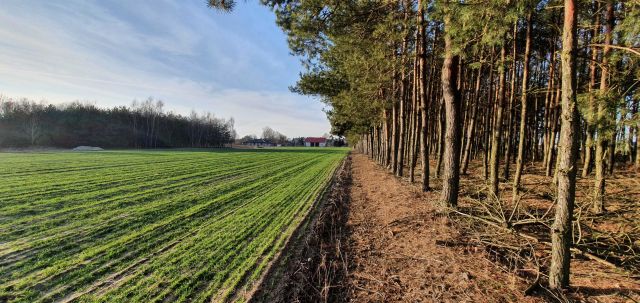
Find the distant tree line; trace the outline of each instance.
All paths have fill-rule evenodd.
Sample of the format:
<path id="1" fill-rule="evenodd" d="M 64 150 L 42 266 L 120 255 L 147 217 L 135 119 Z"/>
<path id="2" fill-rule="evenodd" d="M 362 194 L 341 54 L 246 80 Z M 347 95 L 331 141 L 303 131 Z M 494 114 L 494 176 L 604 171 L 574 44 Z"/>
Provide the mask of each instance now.
<path id="1" fill-rule="evenodd" d="M 110 108 L 101 108 L 92 104 L 77 102 L 59 105 L 47 104 L 43 102 L 38 103 L 27 99 L 16 100 L 0 97 L 0 147 L 22 147 L 41 146 L 67 148 L 83 145 L 111 148 L 151 148 L 174 147 L 220 147 L 224 144 L 232 142 L 236 135 L 233 118 L 229 119 L 216 118 L 212 113 L 197 114 L 194 110 L 188 117 L 176 113 L 163 111 L 164 102 L 150 98 L 141 102 L 134 101 L 131 106 L 121 106 Z"/>

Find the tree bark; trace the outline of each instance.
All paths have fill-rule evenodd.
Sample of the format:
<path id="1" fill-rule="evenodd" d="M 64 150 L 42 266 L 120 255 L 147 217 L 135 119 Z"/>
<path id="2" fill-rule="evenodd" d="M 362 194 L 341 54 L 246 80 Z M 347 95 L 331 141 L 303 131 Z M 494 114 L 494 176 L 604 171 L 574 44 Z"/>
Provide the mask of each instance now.
<path id="1" fill-rule="evenodd" d="M 528 12 L 527 19 L 526 39 L 525 46 L 525 50 L 523 66 L 521 102 L 521 109 L 518 148 L 517 155 L 513 184 L 513 202 L 517 201 L 519 193 L 520 182 L 522 174 L 523 168 L 526 133 L 527 115 L 528 115 L 527 108 L 528 86 L 530 53 L 531 47 L 531 20 L 532 14 Z"/>
<path id="2" fill-rule="evenodd" d="M 475 104 L 472 105 L 472 111 L 469 123 L 467 127 L 466 138 L 467 143 L 464 149 L 462 163 L 462 168 L 461 170 L 463 175 L 467 173 L 468 166 L 470 158 L 470 154 L 472 142 L 472 137 L 474 132 L 477 113 L 478 108 L 480 105 L 480 92 L 482 69 L 482 65 L 478 69 L 478 73 L 476 79 L 474 95 Z M 482 61 L 482 55 L 479 60 Z"/>
<path id="3" fill-rule="evenodd" d="M 506 135 L 505 160 L 503 175 L 506 181 L 508 180 L 510 175 L 510 167 L 512 144 L 512 137 L 513 127 L 515 116 L 515 98 L 516 94 L 517 60 L 517 28 L 518 20 L 514 24 L 513 32 L 512 59 L 510 81 L 509 108 L 508 126 Z"/>
<path id="4" fill-rule="evenodd" d="M 444 100 L 440 100 L 440 109 L 438 112 L 439 121 L 438 128 L 438 150 L 436 168 L 435 174 L 437 178 L 441 177 L 443 157 L 445 148 L 444 149 L 445 141 L 445 117 Z"/>
<path id="5" fill-rule="evenodd" d="M 557 87 L 556 91 L 555 96 L 551 104 L 550 111 L 550 126 L 548 148 L 547 153 L 547 161 L 545 169 L 545 176 L 551 176 L 552 169 L 554 166 L 554 153 L 556 142 L 557 131 L 559 119 L 559 109 L 561 100 L 561 89 Z"/>
<path id="6" fill-rule="evenodd" d="M 585 149 L 585 155 L 583 162 L 582 177 L 585 178 L 591 173 L 591 166 L 594 140 L 596 127 L 594 125 L 595 120 L 594 117 L 597 110 L 597 106 L 595 101 L 594 92 L 596 77 L 596 62 L 598 58 L 598 48 L 594 46 L 591 49 L 592 53 L 589 68 L 590 79 L 588 88 L 589 92 L 589 104 L 588 117 L 586 120 L 587 130 L 586 128 Z M 593 0 L 596 4 L 595 8 L 596 14 L 591 38 L 592 42 L 595 42 L 599 32 L 600 22 L 600 2 Z"/>
<path id="7" fill-rule="evenodd" d="M 391 163 L 390 168 L 394 175 L 397 169 L 398 147 L 398 109 L 397 111 L 398 104 L 396 92 L 398 83 L 397 76 L 397 72 L 394 66 L 394 74 L 392 84 L 392 90 L 391 95 L 392 101 L 391 124 Z"/>
<path id="8" fill-rule="evenodd" d="M 389 112 L 388 111 L 385 106 L 385 108 L 383 108 L 383 127 L 384 139 L 386 140 L 383 140 L 384 144 L 384 151 L 383 160 L 382 162 L 384 167 L 388 167 L 388 166 L 390 162 L 391 152 L 391 148 L 392 144 L 390 144 L 391 139 L 390 130 Z"/>
<path id="9" fill-rule="evenodd" d="M 405 107 L 406 99 L 406 73 L 403 66 L 402 77 L 400 84 L 399 110 L 399 118 L 398 125 L 399 123 L 398 146 L 398 155 L 396 167 L 396 176 L 403 176 L 405 149 L 405 129 L 406 111 Z"/>
<path id="10" fill-rule="evenodd" d="M 607 142 L 607 137 L 605 133 L 604 120 L 608 118 L 606 114 L 606 105 L 602 101 L 598 103 L 596 126 L 597 136 L 596 142 L 595 165 L 595 185 L 593 210 L 596 214 L 606 212 L 604 198 L 605 190 L 605 151 L 609 142 Z M 605 27 L 605 37 L 601 68 L 601 74 L 599 94 L 604 94 L 608 89 L 608 57 L 610 50 L 611 39 L 613 27 L 613 0 L 607 0 L 607 4 Z"/>
<path id="11" fill-rule="evenodd" d="M 413 183 L 415 179 L 415 170 L 418 151 L 419 147 L 418 135 L 419 122 L 422 121 L 418 119 L 418 103 L 420 102 L 419 97 L 419 82 L 420 72 L 419 67 L 420 47 L 419 43 L 420 39 L 419 34 L 416 30 L 416 47 L 413 65 L 413 69 L 412 98 L 412 102 L 410 110 L 410 128 L 409 135 L 410 139 L 409 156 L 409 175 L 410 183 Z"/>
<path id="12" fill-rule="evenodd" d="M 445 108 L 446 117 L 445 119 L 446 123 L 444 151 L 444 156 L 443 187 L 441 197 L 441 202 L 448 207 L 457 207 L 458 194 L 459 188 L 459 166 L 461 138 L 460 113 L 459 112 L 461 99 L 460 94 L 456 86 L 458 75 L 459 56 L 453 53 L 453 49 L 451 36 L 451 16 L 449 12 L 445 12 L 444 21 L 444 26 L 445 32 L 444 39 L 445 43 L 444 52 L 444 57 L 441 76 L 443 97 Z"/>
<path id="13" fill-rule="evenodd" d="M 495 47 L 492 50 L 490 62 L 492 62 L 490 66 L 489 79 L 488 84 L 487 103 L 484 117 L 483 130 L 483 178 L 486 182 L 489 177 L 489 166 L 491 127 L 493 121 L 492 119 L 494 106 L 491 106 L 493 84 L 494 74 L 494 64 L 493 66 L 495 51 Z"/>
<path id="14" fill-rule="evenodd" d="M 578 149 L 579 119 L 577 110 L 575 61 L 576 51 L 576 17 L 575 0 L 564 0 L 563 46 L 561 58 L 562 62 L 562 95 L 561 100 L 562 106 L 560 140 L 558 156 L 559 167 L 558 172 L 557 202 L 554 222 L 552 228 L 552 255 L 549 276 L 549 283 L 552 290 L 569 287 L 570 264 L 572 239 L 572 222 L 575 194 L 576 168 L 576 160 Z"/>
<path id="15" fill-rule="evenodd" d="M 426 192 L 430 190 L 429 178 L 430 166 L 429 168 L 428 127 L 428 106 L 426 80 L 426 42 L 425 27 L 424 12 L 422 0 L 419 0 L 418 5 L 418 21 L 419 29 L 418 27 L 419 42 L 421 46 L 420 50 L 419 67 L 420 77 L 418 78 L 419 84 L 420 114 L 421 123 L 420 130 L 420 146 L 421 168 L 421 180 L 422 190 Z"/>
<path id="16" fill-rule="evenodd" d="M 490 186 L 491 192 L 498 197 L 499 191 L 499 174 L 500 152 L 502 136 L 502 119 L 504 107 L 505 85 L 506 80 L 505 77 L 505 66 L 506 49 L 503 44 L 501 48 L 501 56 L 499 70 L 499 75 L 498 94 L 496 102 L 496 110 L 491 147 L 490 180 Z"/>
<path id="17" fill-rule="evenodd" d="M 611 115 L 611 119 L 613 120 L 613 132 L 610 136 L 610 137 L 607 154 L 609 158 L 607 162 L 607 175 L 611 176 L 613 173 L 615 166 L 616 156 L 615 158 L 616 153 L 617 137 L 617 130 L 616 121 L 617 113 L 615 112 Z"/>
<path id="18" fill-rule="evenodd" d="M 551 124 L 553 109 L 554 100 L 555 70 L 555 47 L 556 49 L 555 37 L 551 39 L 551 49 L 549 61 L 550 66 L 549 69 L 548 83 L 547 90 L 545 98 L 544 123 L 543 154 L 543 168 L 547 169 L 546 168 L 548 162 L 549 148 L 550 144 Z"/>

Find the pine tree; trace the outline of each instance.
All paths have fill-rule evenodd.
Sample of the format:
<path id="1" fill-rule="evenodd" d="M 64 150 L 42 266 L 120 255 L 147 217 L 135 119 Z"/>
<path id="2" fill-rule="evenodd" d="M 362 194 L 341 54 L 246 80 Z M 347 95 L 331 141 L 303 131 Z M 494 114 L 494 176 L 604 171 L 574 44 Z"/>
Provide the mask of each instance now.
<path id="1" fill-rule="evenodd" d="M 576 91 L 577 86 L 576 79 L 576 49 L 577 41 L 576 36 L 577 24 L 575 0 L 564 0 L 564 19 L 561 60 L 562 64 L 561 78 L 562 92 L 561 101 L 562 105 L 560 139 L 559 138 L 557 200 L 555 218 L 551 231 L 552 241 L 552 253 L 549 280 L 550 287 L 554 289 L 569 287 L 570 261 L 571 255 L 570 250 L 572 243 L 572 226 L 576 179 L 576 164 L 579 128 Z"/>
<path id="2" fill-rule="evenodd" d="M 458 78 L 458 66 L 460 59 L 459 55 L 455 55 L 451 34 L 452 28 L 452 10 L 450 1 L 444 1 L 443 5 L 444 43 L 444 58 L 442 68 L 441 77 L 444 104 L 445 106 L 445 122 L 443 163 L 443 187 L 441 195 L 441 200 L 444 205 L 448 207 L 457 207 L 458 194 L 459 188 L 459 159 L 461 139 L 460 110 L 460 94 L 456 85 Z"/>

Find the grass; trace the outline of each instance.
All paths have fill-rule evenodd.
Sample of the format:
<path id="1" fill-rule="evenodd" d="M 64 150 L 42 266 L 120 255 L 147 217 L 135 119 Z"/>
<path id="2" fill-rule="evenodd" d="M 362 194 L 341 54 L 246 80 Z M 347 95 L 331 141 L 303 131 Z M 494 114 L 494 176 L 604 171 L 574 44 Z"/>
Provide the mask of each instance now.
<path id="1" fill-rule="evenodd" d="M 252 286 L 328 182 L 332 174 L 346 154 L 346 149 L 309 149 L 300 148 L 229 151 L 123 151 L 104 152 L 0 153 L 0 281 L 0 301 L 33 302 L 63 301 L 100 302 L 227 301 L 242 298 L 238 294 Z"/>

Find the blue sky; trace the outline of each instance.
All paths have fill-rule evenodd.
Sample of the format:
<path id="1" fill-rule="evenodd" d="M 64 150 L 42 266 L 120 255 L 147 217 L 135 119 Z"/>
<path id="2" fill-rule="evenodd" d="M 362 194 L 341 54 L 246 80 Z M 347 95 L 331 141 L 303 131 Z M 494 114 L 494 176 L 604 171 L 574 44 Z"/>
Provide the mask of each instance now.
<path id="1" fill-rule="evenodd" d="M 275 24 L 275 17 L 269 9 L 258 5 L 257 0 L 239 1 L 233 13 L 222 13 L 207 8 L 204 0 L 93 0 L 38 1 L 34 0 L 4 0 L 0 9 L 0 94 L 14 98 L 24 97 L 56 103 L 78 100 L 91 102 L 101 106 L 128 105 L 135 99 L 142 100 L 150 96 L 164 101 L 168 109 L 186 115 L 193 109 L 199 112 L 209 111 L 220 117 L 234 117 L 239 135 L 260 134 L 263 126 L 269 126 L 289 136 L 320 136 L 331 128 L 322 110 L 324 106 L 316 100 L 289 92 L 288 87 L 294 84 L 302 68 L 298 59 L 289 54 L 285 36 Z"/>

